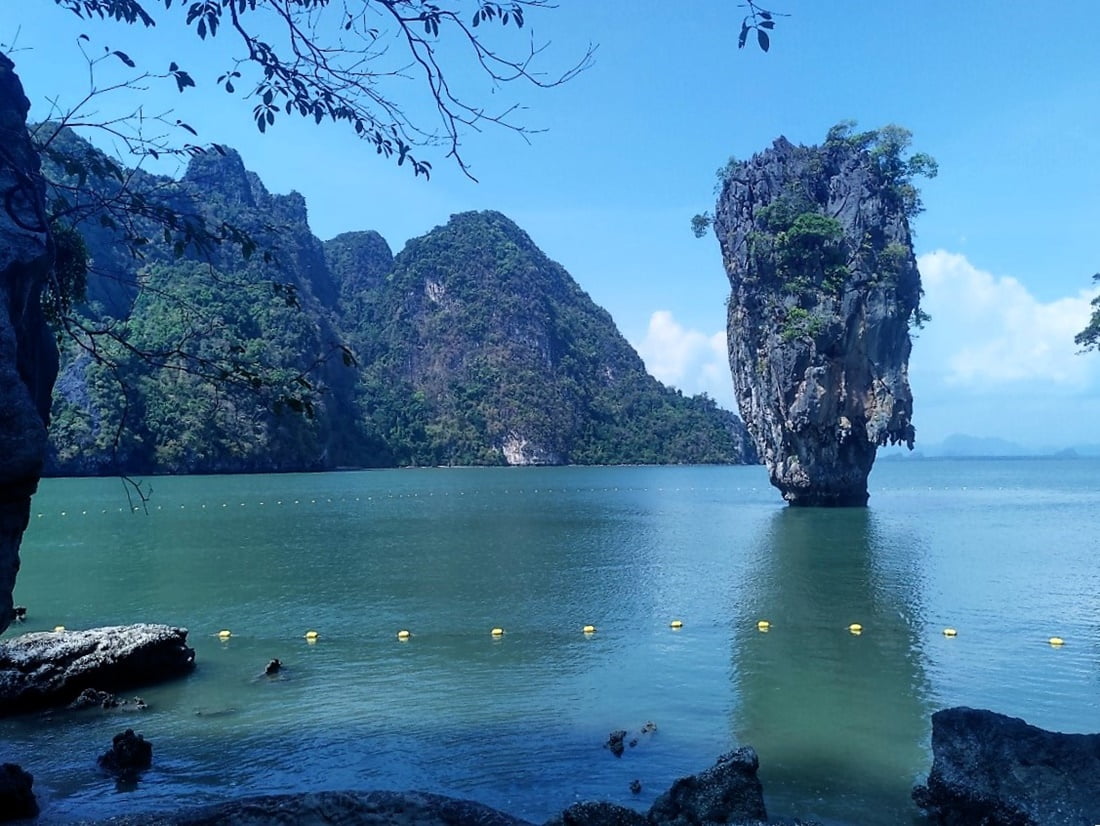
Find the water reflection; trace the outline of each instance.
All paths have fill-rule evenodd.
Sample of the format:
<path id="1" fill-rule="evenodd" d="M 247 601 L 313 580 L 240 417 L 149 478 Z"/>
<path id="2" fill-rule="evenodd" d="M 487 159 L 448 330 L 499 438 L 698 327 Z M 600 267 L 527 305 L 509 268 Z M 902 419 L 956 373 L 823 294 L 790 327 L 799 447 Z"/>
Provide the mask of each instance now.
<path id="1" fill-rule="evenodd" d="M 897 824 L 917 817 L 909 798 L 914 765 L 924 765 L 931 709 L 920 654 L 921 583 L 917 565 L 921 550 L 918 539 L 890 528 L 867 509 L 787 509 L 778 511 L 753 545 L 754 565 L 742 593 L 752 595 L 739 609 L 739 627 L 734 636 L 733 670 L 741 698 L 731 723 L 737 740 L 754 745 L 761 757 L 761 778 L 775 813 L 817 817 L 824 821 Z M 772 622 L 767 634 L 754 629 L 758 617 Z M 854 636 L 847 628 L 853 623 L 862 624 L 862 634 Z"/>

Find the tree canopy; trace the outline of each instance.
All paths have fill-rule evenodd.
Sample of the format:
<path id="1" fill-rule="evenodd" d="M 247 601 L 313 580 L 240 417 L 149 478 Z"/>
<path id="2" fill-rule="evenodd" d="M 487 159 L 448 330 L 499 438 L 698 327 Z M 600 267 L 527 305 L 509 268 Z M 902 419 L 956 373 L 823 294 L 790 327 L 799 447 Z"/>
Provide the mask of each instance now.
<path id="1" fill-rule="evenodd" d="M 547 74 L 540 59 L 548 44 L 523 36 L 529 13 L 554 8 L 547 0 L 345 0 L 53 0 L 59 6 L 79 16 L 149 27 L 166 20 L 184 24 L 199 40 L 231 39 L 236 50 L 214 82 L 225 92 L 248 100 L 257 129 L 264 133 L 283 117 L 296 116 L 349 128 L 379 154 L 408 165 L 415 175 L 429 175 L 433 165 L 418 150 L 440 151 L 473 178 L 461 149 L 463 134 L 496 125 L 526 137 L 530 130 L 516 119 L 519 107 L 509 103 L 493 109 L 468 95 L 454 77 L 460 67 L 472 67 L 492 89 L 513 81 L 543 88 L 562 84 L 592 65 L 593 46 L 564 69 Z M 172 60 L 164 70 L 152 69 L 141 76 L 169 78 L 181 92 L 198 84 L 196 74 Z M 137 69 L 134 61 L 122 50 L 110 50 L 104 55 Z M 172 146 L 151 146 L 139 140 L 131 148 L 140 152 L 174 151 Z M 411 104 L 420 97 L 434 115 L 422 118 Z M 190 143 L 182 151 L 197 151 Z M 185 123 L 174 124 L 193 133 Z"/>

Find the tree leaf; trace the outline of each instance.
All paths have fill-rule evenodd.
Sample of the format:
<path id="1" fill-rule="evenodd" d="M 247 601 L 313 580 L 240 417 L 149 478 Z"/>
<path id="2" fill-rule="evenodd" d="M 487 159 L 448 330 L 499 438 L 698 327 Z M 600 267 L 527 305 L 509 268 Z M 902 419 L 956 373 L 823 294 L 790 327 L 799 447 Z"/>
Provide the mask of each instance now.
<path id="1" fill-rule="evenodd" d="M 757 37 L 759 45 L 762 51 L 767 52 L 770 47 L 770 40 L 766 32 L 763 29 L 757 28 Z"/>
<path id="2" fill-rule="evenodd" d="M 131 68 L 135 68 L 136 65 L 132 59 L 128 55 L 121 51 L 117 50 L 111 53 L 116 56 L 126 65 Z"/>
<path id="3" fill-rule="evenodd" d="M 749 27 L 747 23 L 743 22 L 738 41 L 738 49 L 744 48 L 747 38 L 749 30 Z"/>

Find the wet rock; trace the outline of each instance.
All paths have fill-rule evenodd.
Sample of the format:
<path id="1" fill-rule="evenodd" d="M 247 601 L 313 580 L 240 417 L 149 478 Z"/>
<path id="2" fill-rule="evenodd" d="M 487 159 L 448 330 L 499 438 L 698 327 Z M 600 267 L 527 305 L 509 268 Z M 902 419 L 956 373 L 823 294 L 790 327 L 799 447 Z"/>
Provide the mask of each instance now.
<path id="1" fill-rule="evenodd" d="M 18 605 L 13 607 L 12 612 L 12 621 L 22 622 L 26 621 L 27 609 L 25 606 Z"/>
<path id="2" fill-rule="evenodd" d="M 625 749 L 624 745 L 624 741 L 627 734 L 626 730 L 615 730 L 610 733 L 609 738 L 605 746 L 617 757 L 621 757 Z"/>
<path id="3" fill-rule="evenodd" d="M 0 766 L 0 822 L 36 817 L 39 811 L 33 791 L 33 776 L 15 764 L 5 763 Z"/>
<path id="4" fill-rule="evenodd" d="M 311 793 L 250 797 L 186 812 L 123 817 L 110 821 L 115 826 L 234 826 L 358 826 L 533 826 L 528 822 L 475 802 L 419 792 L 348 792 L 326 791 Z"/>
<path id="5" fill-rule="evenodd" d="M 928 813 L 931 822 L 944 826 L 1064 826 L 1100 823 L 1100 734 L 1067 734 L 1048 731 L 991 711 L 958 707 L 936 712 L 932 718 L 933 764 L 926 784 L 914 790 L 914 801 Z"/>
<path id="6" fill-rule="evenodd" d="M 650 826 L 645 816 L 637 811 L 609 802 L 582 802 L 573 805 L 564 810 L 561 815 L 548 821 L 544 826 Z"/>
<path id="7" fill-rule="evenodd" d="M 655 801 L 648 814 L 651 823 L 681 826 L 697 826 L 710 823 L 743 824 L 763 823 L 767 821 L 762 786 L 757 776 L 759 762 L 756 752 L 750 747 L 743 747 L 719 757 L 714 766 L 700 774 L 678 779 L 670 788 Z"/>
<path id="8" fill-rule="evenodd" d="M 152 764 L 152 744 L 140 734 L 135 734 L 131 728 L 114 736 L 111 748 L 97 759 L 98 765 L 105 770 L 120 777 L 129 778 L 135 777 Z"/>
<path id="9" fill-rule="evenodd" d="M 185 675 L 194 669 L 194 651 L 186 645 L 187 630 L 163 625 L 140 624 L 75 631 L 30 633 L 0 643 L 0 716 L 72 703 L 86 688 L 116 692 Z"/>
<path id="10" fill-rule="evenodd" d="M 120 704 L 118 698 L 113 694 L 88 687 L 67 707 L 71 710 L 79 710 L 96 707 L 106 709 L 117 708 Z"/>
<path id="11" fill-rule="evenodd" d="M 82 710 L 92 708 L 99 708 L 107 710 L 118 709 L 124 711 L 140 711 L 147 710 L 148 705 L 142 698 L 136 697 L 128 699 L 120 698 L 113 694 L 95 689 L 85 689 L 67 708 L 71 710 Z"/>
<path id="12" fill-rule="evenodd" d="M 642 789 L 642 785 L 639 779 L 634 779 L 630 782 L 629 787 L 631 792 L 636 795 L 641 793 Z"/>
<path id="13" fill-rule="evenodd" d="M 270 661 L 265 668 L 265 674 L 270 676 L 279 673 L 282 667 L 281 661 L 276 658 Z"/>

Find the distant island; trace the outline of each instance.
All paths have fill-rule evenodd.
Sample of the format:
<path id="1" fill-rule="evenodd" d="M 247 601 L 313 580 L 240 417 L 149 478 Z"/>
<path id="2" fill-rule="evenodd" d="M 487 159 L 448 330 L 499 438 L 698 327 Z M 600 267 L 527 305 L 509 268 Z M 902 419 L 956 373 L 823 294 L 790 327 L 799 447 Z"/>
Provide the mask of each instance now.
<path id="1" fill-rule="evenodd" d="M 91 268 L 69 337 L 62 337 L 62 367 L 55 387 L 47 474 L 278 472 L 363 467 L 494 465 L 752 463 L 758 459 L 741 419 L 705 396 L 690 397 L 657 382 L 605 312 L 511 220 L 497 212 L 466 212 L 408 244 L 396 257 L 376 231 L 351 232 L 323 243 L 310 232 L 305 201 L 299 194 L 272 195 L 232 150 L 196 155 L 180 181 L 136 172 L 130 184 L 187 216 L 196 216 L 229 239 L 204 251 L 173 249 L 151 226 L 135 255 L 116 224 L 90 221 L 78 226 Z M 70 133 L 62 134 L 63 151 L 93 172 L 107 167 L 95 149 Z M 89 174 L 82 191 L 109 198 L 119 182 L 108 175 Z M 73 171 L 46 160 L 45 174 L 63 183 Z"/>
<path id="2" fill-rule="evenodd" d="M 981 437 L 963 434 L 952 434 L 942 441 L 928 444 L 918 443 L 914 452 L 899 448 L 885 448 L 880 451 L 880 459 L 963 458 L 994 458 L 1039 457 L 1074 458 L 1079 457 L 1100 457 L 1100 444 L 1087 444 L 1064 446 L 1048 446 L 1030 447 L 997 437 Z"/>

